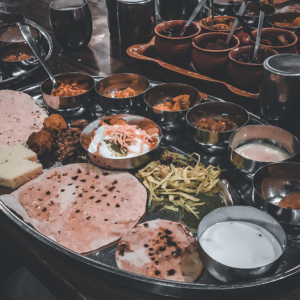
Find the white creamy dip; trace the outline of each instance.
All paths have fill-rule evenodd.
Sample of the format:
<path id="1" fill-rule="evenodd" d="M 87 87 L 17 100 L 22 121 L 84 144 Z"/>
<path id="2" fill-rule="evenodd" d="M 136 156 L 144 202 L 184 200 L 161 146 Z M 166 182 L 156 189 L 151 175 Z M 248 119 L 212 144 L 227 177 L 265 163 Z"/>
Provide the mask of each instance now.
<path id="1" fill-rule="evenodd" d="M 106 141 L 113 138 L 115 136 L 111 137 L 105 136 L 103 134 L 105 130 L 106 130 L 108 126 L 104 125 L 98 128 L 95 135 L 93 140 L 90 145 L 88 149 L 89 152 L 94 153 L 98 152 L 99 155 L 106 158 L 111 158 L 118 159 L 129 158 L 144 154 L 145 153 L 149 152 L 149 146 L 141 141 L 140 139 L 136 138 L 135 137 L 136 144 L 134 145 L 129 145 L 128 148 L 134 153 L 128 152 L 126 156 L 116 156 L 116 152 L 112 151 Z M 139 135 L 141 131 L 137 130 L 136 130 L 135 134 Z M 97 151 L 97 148 L 99 143 L 101 143 L 101 145 Z M 118 127 L 120 125 L 113 125 L 114 127 Z M 141 150 L 141 146 L 142 148 L 142 153 Z"/>
<path id="2" fill-rule="evenodd" d="M 229 221 L 214 224 L 203 233 L 200 238 L 200 244 L 204 251 L 211 257 L 220 263 L 227 266 L 231 267 L 244 269 L 261 267 L 269 264 L 279 258 L 282 253 L 282 249 L 278 241 L 270 232 L 255 224 L 241 221 Z"/>
<path id="3" fill-rule="evenodd" d="M 286 151 L 274 145 L 269 144 L 261 142 L 251 142 L 253 143 L 246 144 L 235 149 L 235 152 L 246 158 L 257 161 L 266 162 L 276 162 L 288 159 L 290 156 Z"/>

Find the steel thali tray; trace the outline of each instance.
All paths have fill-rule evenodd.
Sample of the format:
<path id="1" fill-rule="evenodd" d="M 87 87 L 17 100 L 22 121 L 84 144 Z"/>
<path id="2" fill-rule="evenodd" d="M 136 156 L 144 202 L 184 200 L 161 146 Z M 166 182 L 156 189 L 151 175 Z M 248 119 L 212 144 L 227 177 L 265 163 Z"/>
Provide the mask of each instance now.
<path id="1" fill-rule="evenodd" d="M 206 296 L 212 299 L 223 299 L 230 295 L 230 299 L 239 298 L 249 292 L 249 290 L 263 287 L 288 277 L 300 271 L 300 243 L 297 243 L 297 234 L 289 233 L 289 239 L 288 246 L 284 255 L 282 264 L 275 274 L 255 280 L 225 284 L 215 280 L 205 269 L 200 278 L 194 283 L 185 283 L 155 279 L 124 271 L 117 268 L 114 257 L 116 245 L 110 246 L 99 251 L 94 251 L 88 254 L 80 255 L 52 241 L 28 225 L 19 218 L 2 203 L 0 203 L 0 212 L 6 216 L 14 225 L 18 227 L 20 232 L 24 232 L 39 244 L 41 248 L 61 264 L 67 262 L 74 268 L 76 268 L 76 274 L 72 275 L 67 279 L 71 282 L 73 277 L 79 290 L 81 286 L 98 292 L 98 296 L 94 293 L 91 299 L 98 299 L 102 289 L 100 284 L 96 285 L 97 280 L 104 281 L 115 285 L 115 289 L 127 289 L 137 292 L 142 298 L 134 297 L 129 299 L 155 299 L 161 295 L 173 299 L 177 298 L 182 299 L 199 299 Z M 197 151 L 205 161 L 216 165 L 220 164 L 221 168 L 226 170 L 222 178 L 222 182 L 224 189 L 224 193 L 228 193 L 235 205 L 252 205 L 251 197 L 252 189 L 252 185 L 240 177 L 232 168 L 228 160 L 227 155 L 219 156 L 212 156 L 204 153 L 186 138 L 184 132 L 180 133 L 164 135 L 164 140 L 163 144 L 171 150 L 176 151 L 181 151 L 188 154 Z M 147 213 L 143 221 L 159 218 L 166 218 L 171 220 L 178 221 L 178 215 L 164 211 L 155 212 L 151 213 Z M 41 103 L 42 98 L 38 84 L 19 89 L 27 93 Z M 254 115 L 251 115 L 251 123 L 267 124 L 265 121 Z M 222 101 L 222 100 L 209 96 L 207 101 Z M 95 118 L 94 112 L 90 117 L 91 119 Z M 152 81 L 152 85 L 159 84 Z M 59 269 L 54 271 L 60 273 Z M 95 77 L 96 81 L 100 77 Z M 80 277 L 79 281 L 75 279 Z"/>

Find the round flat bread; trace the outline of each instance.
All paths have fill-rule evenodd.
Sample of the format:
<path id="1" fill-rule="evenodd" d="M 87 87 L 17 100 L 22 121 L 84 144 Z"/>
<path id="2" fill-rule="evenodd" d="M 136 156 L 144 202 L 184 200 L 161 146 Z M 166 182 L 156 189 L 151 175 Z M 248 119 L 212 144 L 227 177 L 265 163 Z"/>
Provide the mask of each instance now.
<path id="1" fill-rule="evenodd" d="M 118 240 L 139 221 L 146 211 L 147 193 L 145 187 L 132 175 L 127 172 L 119 172 L 105 171 L 90 164 L 72 164 L 70 165 L 48 170 L 37 178 L 27 183 L 11 194 L 0 197 L 3 202 L 17 212 L 26 222 L 30 223 L 38 230 L 46 236 L 53 239 L 60 244 L 76 252 L 83 253 L 104 247 Z"/>
<path id="2" fill-rule="evenodd" d="M 44 120 L 48 116 L 46 111 L 40 107 L 34 99 L 25 93 L 9 90 L 0 90 L 0 117 L 1 121 L 0 132 L 0 148 L 10 145 L 19 144 L 25 145 L 28 138 L 33 132 L 36 132 L 42 129 Z"/>
<path id="3" fill-rule="evenodd" d="M 118 245 L 116 253 L 116 259 L 118 268 L 131 272 L 143 275 L 162 279 L 186 282 L 194 282 L 201 274 L 203 266 L 199 258 L 197 247 L 197 242 L 188 228 L 179 223 L 166 220 L 155 220 L 140 224 L 132 229 L 123 236 Z"/>

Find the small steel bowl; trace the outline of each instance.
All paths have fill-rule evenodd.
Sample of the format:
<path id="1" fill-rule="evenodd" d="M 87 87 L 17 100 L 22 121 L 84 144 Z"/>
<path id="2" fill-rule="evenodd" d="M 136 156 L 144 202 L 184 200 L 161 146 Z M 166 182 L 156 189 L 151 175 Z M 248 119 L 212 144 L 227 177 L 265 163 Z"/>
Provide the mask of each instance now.
<path id="1" fill-rule="evenodd" d="M 82 147 L 86 150 L 89 160 L 94 164 L 100 167 L 108 169 L 112 169 L 125 170 L 138 168 L 146 164 L 155 159 L 159 151 L 162 134 L 160 127 L 156 123 L 149 119 L 140 116 L 124 114 L 119 114 L 121 115 L 116 115 L 104 117 L 94 121 L 84 128 L 81 134 L 80 139 Z M 158 143 L 155 148 L 146 153 L 130 158 L 113 159 L 109 158 L 102 157 L 88 151 L 88 148 L 90 144 L 90 139 L 93 135 L 93 131 L 98 129 L 101 125 L 103 121 L 106 122 L 116 118 L 125 120 L 130 125 L 138 125 L 142 129 L 151 127 L 152 128 L 158 128 L 159 134 L 159 139 Z"/>
<path id="2" fill-rule="evenodd" d="M 10 27 L 0 30 L 0 46 L 2 46 L 9 43 L 21 42 L 25 42 L 25 41 L 19 28 L 20 27 L 14 26 L 12 27 Z M 31 33 L 32 36 L 36 43 L 39 43 L 41 39 L 41 34 L 39 30 L 38 29 L 31 26 L 29 26 Z"/>
<path id="3" fill-rule="evenodd" d="M 275 22 L 286 23 L 291 22 L 298 17 L 300 17 L 300 12 L 292 12 L 288 13 L 282 13 L 276 14 L 272 16 L 267 19 L 268 22 L 272 27 L 284 29 L 291 31 L 297 35 L 299 38 L 300 36 L 300 26 L 291 27 L 287 27 L 274 25 Z"/>
<path id="4" fill-rule="evenodd" d="M 114 74 L 106 77 L 97 82 L 95 86 L 96 94 L 96 98 L 103 110 L 111 114 L 121 114 L 119 113 L 137 112 L 140 110 L 144 110 L 145 107 L 143 99 L 143 96 L 146 90 L 150 87 L 150 83 L 148 79 L 143 76 L 136 74 L 124 73 L 119 74 Z M 107 95 L 127 88 L 130 87 L 135 90 L 142 90 L 143 92 L 135 96 L 130 97 L 126 98 L 112 98 L 107 96 Z"/>
<path id="5" fill-rule="evenodd" d="M 20 61 L 5 61 L 4 59 L 11 55 L 17 55 L 21 53 L 24 53 L 31 56 L 35 56 L 34 55 L 27 43 L 23 42 L 15 43 L 7 44 L 1 47 L 0 48 L 0 64 L 1 68 L 7 76 L 11 77 L 18 76 L 33 68 L 35 66 L 39 64 L 39 60 L 35 57 Z M 45 53 L 40 45 L 36 44 L 43 58 L 45 58 Z"/>
<path id="6" fill-rule="evenodd" d="M 289 132 L 285 130 L 278 127 L 265 125 L 250 125 L 242 128 L 238 130 L 231 135 L 229 139 L 230 155 L 230 160 L 234 167 L 241 172 L 241 174 L 246 180 L 251 180 L 258 169 L 270 163 L 271 162 L 267 162 L 257 161 L 245 158 L 236 152 L 235 149 L 250 142 L 258 141 L 268 143 L 276 146 L 281 148 L 285 150 L 290 154 L 290 158 L 283 161 L 289 161 L 294 160 L 299 151 L 300 145 L 298 139 L 293 135 Z"/>
<path id="7" fill-rule="evenodd" d="M 180 95 L 190 95 L 190 100 L 191 106 L 197 105 L 202 101 L 202 97 L 198 90 L 191 86 L 185 84 L 175 83 L 166 83 L 153 87 L 147 91 L 144 95 L 144 100 L 146 104 L 146 112 L 148 117 L 152 119 L 160 125 L 163 130 L 167 131 L 171 131 L 180 129 L 186 126 L 186 116 L 188 109 L 177 111 L 165 111 L 154 108 L 155 105 L 161 104 L 167 99 L 173 98 Z"/>
<path id="8" fill-rule="evenodd" d="M 198 229 L 197 234 L 200 247 L 199 251 L 200 259 L 205 267 L 212 276 L 221 281 L 227 283 L 238 281 L 249 280 L 265 276 L 275 272 L 278 268 L 281 262 L 283 254 L 286 248 L 287 242 L 286 234 L 280 224 L 272 217 L 268 214 L 250 206 L 229 206 L 223 207 L 214 210 L 204 217 L 200 223 Z M 261 267 L 244 269 L 227 266 L 210 257 L 208 253 L 201 248 L 200 238 L 203 233 L 210 227 L 218 223 L 225 222 L 227 221 L 242 221 L 259 225 L 271 233 L 278 241 L 282 249 L 282 253 L 276 260 L 269 264 Z M 249 237 L 245 236 L 245 240 Z"/>
<path id="9" fill-rule="evenodd" d="M 298 227 L 300 226 L 300 210 L 295 210 L 277 206 L 278 203 L 286 196 L 300 190 L 300 163 L 284 162 L 282 163 L 276 163 L 267 165 L 258 170 L 253 177 L 253 188 L 252 199 L 255 206 L 260 209 L 265 211 L 274 217 L 278 221 L 286 225 L 290 225 Z"/>
<path id="10" fill-rule="evenodd" d="M 0 13 L 0 29 L 1 29 L 13 26 L 17 24 L 17 23 L 24 24 L 25 22 L 25 16 L 21 14 Z"/>
<path id="11" fill-rule="evenodd" d="M 58 84 L 60 83 L 71 84 L 75 82 L 79 84 L 88 83 L 88 91 L 79 95 L 69 97 L 55 96 L 51 96 L 51 92 L 53 89 L 53 85 L 51 80 L 47 79 L 43 82 L 41 86 L 41 90 L 45 104 L 47 105 L 49 109 L 65 117 L 78 116 L 84 113 L 89 106 L 94 100 L 95 94 L 94 86 L 95 82 L 92 76 L 83 73 L 73 72 L 68 73 L 64 73 L 54 76 Z"/>
<path id="12" fill-rule="evenodd" d="M 249 119 L 249 114 L 245 109 L 238 105 L 232 103 L 222 102 L 209 102 L 194 107 L 189 110 L 186 117 L 188 126 L 187 128 L 189 136 L 199 145 L 203 148 L 204 151 L 212 153 L 219 153 L 228 151 L 229 139 L 231 135 L 235 130 L 220 132 L 207 131 L 200 129 L 193 125 L 193 123 L 201 118 L 206 117 L 212 118 L 219 117 L 223 115 L 227 115 L 230 120 L 237 124 L 238 128 L 244 126 L 248 123 Z"/>

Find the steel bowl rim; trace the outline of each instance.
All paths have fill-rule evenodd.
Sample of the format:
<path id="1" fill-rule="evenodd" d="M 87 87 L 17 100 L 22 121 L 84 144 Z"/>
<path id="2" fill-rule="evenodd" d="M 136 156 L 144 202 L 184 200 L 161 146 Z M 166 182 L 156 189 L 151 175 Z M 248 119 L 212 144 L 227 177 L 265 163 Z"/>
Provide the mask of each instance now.
<path id="1" fill-rule="evenodd" d="M 287 245 L 287 237 L 285 232 L 281 224 L 271 215 L 264 211 L 258 209 L 258 208 L 246 205 L 241 205 L 243 206 L 238 206 L 238 207 L 249 210 L 258 211 L 263 214 L 267 215 L 269 217 L 274 221 L 275 225 L 279 227 L 281 229 L 285 236 L 285 241 L 281 248 L 282 248 L 282 252 L 280 256 L 270 263 L 269 264 L 254 268 L 238 268 L 225 265 L 213 258 L 205 251 L 201 245 L 200 240 L 200 236 L 199 238 L 198 232 L 201 222 L 205 220 L 206 219 L 208 219 L 209 215 L 215 211 L 227 209 L 231 209 L 231 206 L 225 206 L 217 208 L 209 213 L 203 217 L 198 226 L 197 233 L 198 242 L 200 246 L 207 256 L 214 261 L 215 261 L 222 266 L 223 266 L 232 270 L 240 270 L 247 271 L 245 270 L 253 271 L 258 270 L 261 268 L 270 266 L 280 259 L 283 255 L 286 249 Z M 258 279 L 262 276 L 260 276 L 256 279 Z M 200 235 L 202 236 L 204 232 Z M 218 223 L 222 223 L 223 221 L 222 222 L 218 222 Z M 268 230 L 264 228 L 266 230 L 269 232 Z"/>
<path id="2" fill-rule="evenodd" d="M 300 163 L 289 161 L 281 161 L 279 162 L 275 162 L 267 164 L 259 168 L 255 173 L 253 177 L 252 182 L 253 193 L 256 193 L 263 201 L 269 203 L 267 204 L 272 206 L 270 207 L 276 207 L 281 209 L 284 211 L 290 211 L 290 209 L 282 207 L 280 207 L 270 202 L 267 202 L 265 198 L 258 192 L 254 184 L 255 175 L 256 177 L 258 173 L 258 172 L 265 168 L 267 168 L 272 165 L 281 165 L 283 164 L 296 165 L 300 168 Z M 300 212 L 300 209 L 292 209 L 292 211 L 296 211 Z M 299 183 L 300 181 L 300 175 L 299 177 Z M 273 217 L 272 214 L 271 216 Z"/>
<path id="3" fill-rule="evenodd" d="M 196 88 L 190 85 L 176 82 L 172 82 L 174 83 L 164 83 L 156 85 L 157 86 L 149 87 L 148 90 L 144 93 L 143 97 L 144 101 L 148 107 L 154 110 L 155 109 L 159 111 L 161 112 L 159 113 L 169 113 L 173 114 L 180 113 L 187 113 L 191 108 L 186 109 L 182 110 L 174 111 L 170 111 L 160 110 L 155 108 L 148 103 L 145 98 L 146 98 L 146 93 L 150 92 L 151 90 L 156 88 L 157 87 L 168 85 L 179 85 L 186 86 L 192 88 L 197 91 L 197 92 L 200 97 L 200 98 L 199 102 L 195 104 L 192 108 L 199 105 L 203 99 L 203 98 L 199 90 Z"/>
<path id="4" fill-rule="evenodd" d="M 74 8 L 74 10 L 81 9 L 87 4 L 88 4 L 87 0 L 83 0 L 85 3 L 79 7 Z M 52 6 L 56 1 L 57 3 L 57 0 L 52 2 L 51 1 L 50 7 L 49 5 L 50 9 L 56 10 L 60 10 L 62 9 L 53 8 Z"/>
<path id="5" fill-rule="evenodd" d="M 247 125 L 242 127 L 238 129 L 230 135 L 229 140 L 228 138 L 229 143 L 228 145 L 231 153 L 233 153 L 234 152 L 237 156 L 242 157 L 245 161 L 250 162 L 260 163 L 270 165 L 268 164 L 279 163 L 283 163 L 288 161 L 294 158 L 299 153 L 300 149 L 300 144 L 298 138 L 288 131 L 280 127 L 269 125 L 262 124 L 258 125 Z M 297 150 L 295 153 L 285 160 L 280 161 L 276 162 L 266 162 L 253 160 L 245 157 L 236 152 L 235 149 L 232 148 L 232 144 L 235 134 L 241 129 L 250 127 L 257 127 L 260 126 L 266 126 L 274 128 L 280 129 L 288 133 L 293 137 L 297 144 Z M 260 167 L 255 173 L 261 168 L 263 167 Z M 255 175 L 254 173 L 253 177 Z"/>
<path id="6" fill-rule="evenodd" d="M 133 73 L 115 73 L 104 77 L 97 81 L 94 86 L 96 93 L 100 95 L 101 97 L 105 97 L 111 99 L 118 99 L 123 100 L 121 99 L 127 100 L 131 98 L 134 98 L 140 96 L 151 88 L 151 85 L 149 79 L 142 75 Z M 117 75 L 135 75 L 144 78 L 148 84 L 148 87 L 142 92 L 141 93 L 134 96 L 127 97 L 123 98 L 114 97 L 112 98 L 107 96 L 100 93 L 96 87 L 101 81 L 107 78 L 109 78 Z"/>
<path id="7" fill-rule="evenodd" d="M 93 79 L 94 83 L 93 85 L 88 91 L 78 95 L 70 96 L 54 96 L 47 94 L 49 93 L 44 92 L 43 87 L 44 83 L 48 82 L 46 81 L 52 81 L 50 80 L 52 79 L 48 78 L 41 83 L 40 88 L 42 92 L 43 93 L 47 95 L 52 97 L 63 98 L 71 98 L 85 95 L 90 92 L 90 91 L 94 89 L 95 85 L 95 79 L 90 75 L 85 73 L 77 72 L 68 72 L 66 73 L 61 73 L 54 75 L 54 78 L 61 75 L 72 74 L 81 75 L 85 75 Z"/>
<path id="8" fill-rule="evenodd" d="M 115 161 L 119 161 L 130 160 L 133 158 L 135 158 L 143 156 L 143 155 L 151 153 L 153 151 L 158 149 L 160 145 L 162 138 L 162 131 L 159 125 L 150 119 L 147 118 L 142 116 L 137 115 L 125 114 L 117 114 L 115 115 L 105 116 L 93 121 L 86 126 L 82 131 L 80 135 L 80 143 L 82 147 L 87 153 L 91 155 L 95 155 L 95 154 L 88 151 L 89 150 L 85 148 L 82 143 L 82 139 L 83 131 L 90 125 L 94 123 L 98 122 L 98 124 L 103 120 L 107 118 L 116 117 L 126 117 L 130 116 L 131 117 L 136 117 L 144 119 L 142 120 L 147 120 L 153 122 L 158 127 L 159 131 L 159 139 L 157 144 L 154 148 L 147 152 L 133 157 L 128 158 L 128 157 L 116 159 L 103 157 L 101 158 L 108 160 Z M 100 156 L 99 156 L 100 158 L 102 157 Z M 100 126 L 97 128 L 98 129 Z"/>
<path id="9" fill-rule="evenodd" d="M 203 132 L 220 134 L 224 133 L 229 133 L 233 134 L 238 130 L 244 127 L 246 127 L 250 119 L 250 115 L 248 111 L 244 108 L 241 106 L 234 103 L 228 102 L 207 102 L 205 103 L 200 103 L 197 105 L 196 105 L 189 109 L 186 115 L 186 118 L 187 124 L 195 129 L 196 129 Z M 247 121 L 242 125 L 237 128 L 237 129 L 220 132 L 217 132 L 205 130 L 200 129 L 196 127 L 189 122 L 188 117 L 189 113 L 196 107 L 203 105 L 211 104 L 212 103 L 217 103 L 218 105 L 227 104 L 225 105 L 230 105 L 238 107 L 244 111 L 247 115 Z"/>

